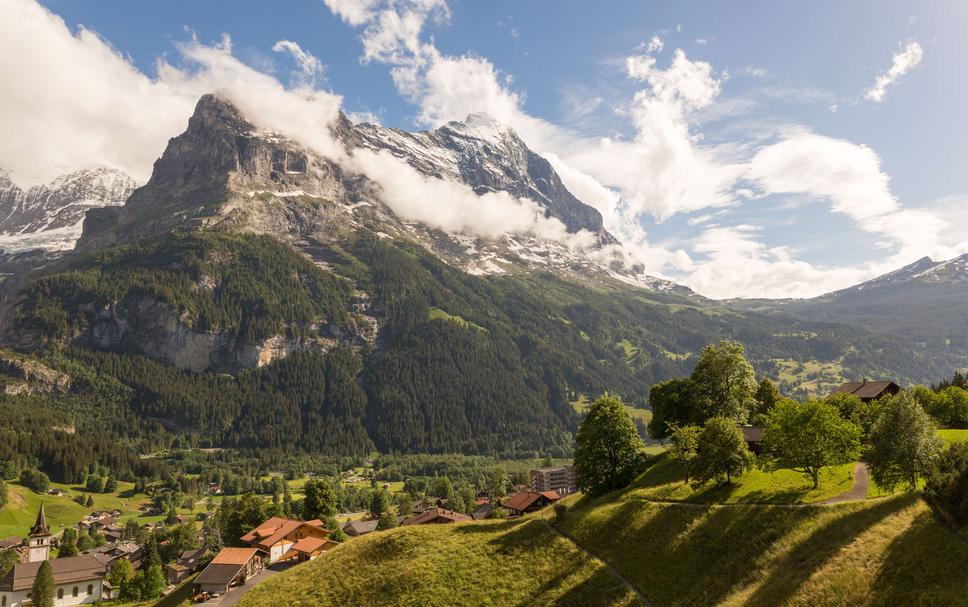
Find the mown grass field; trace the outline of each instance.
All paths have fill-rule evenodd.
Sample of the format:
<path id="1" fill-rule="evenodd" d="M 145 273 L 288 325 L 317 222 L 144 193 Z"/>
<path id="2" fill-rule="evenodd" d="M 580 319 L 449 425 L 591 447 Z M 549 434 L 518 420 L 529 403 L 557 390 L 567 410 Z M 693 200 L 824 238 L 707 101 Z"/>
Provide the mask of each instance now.
<path id="1" fill-rule="evenodd" d="M 637 604 L 632 593 L 596 559 L 586 555 L 567 540 L 557 535 L 538 519 L 517 520 L 399 528 L 354 539 L 311 562 L 294 568 L 254 588 L 238 603 L 239 607 L 275 607 L 282 604 L 295 607 L 334 605 L 441 607 L 449 606 L 566 605 L 581 606 L 630 605 Z"/>
<path id="2" fill-rule="evenodd" d="M 823 469 L 820 478 L 820 487 L 812 489 L 812 481 L 800 473 L 785 469 L 768 471 L 756 468 L 734 479 L 732 484 L 715 486 L 711 484 L 697 490 L 684 482 L 684 469 L 679 463 L 661 454 L 646 472 L 642 474 L 628 490 L 628 494 L 642 499 L 680 501 L 698 503 L 776 503 L 783 504 L 819 502 L 847 492 L 853 485 L 852 472 L 854 468 L 854 463 Z"/>
<path id="3" fill-rule="evenodd" d="M 0 511 L 0 538 L 15 536 L 24 536 L 35 521 L 42 500 L 45 505 L 45 513 L 52 532 L 56 534 L 68 526 L 72 526 L 93 510 L 121 510 L 123 519 L 139 516 L 138 507 L 147 501 L 143 494 L 130 496 L 133 483 L 118 482 L 118 491 L 107 494 L 89 494 L 75 486 L 51 483 L 51 488 L 58 488 L 67 491 L 67 495 L 55 496 L 38 494 L 23 486 L 12 482 L 7 482 L 8 502 Z M 83 506 L 72 499 L 78 495 L 93 496 L 94 505 L 90 507 Z"/>
<path id="4" fill-rule="evenodd" d="M 948 444 L 956 442 L 964 442 L 968 441 L 968 429 L 943 429 L 938 431 L 939 436 Z"/>

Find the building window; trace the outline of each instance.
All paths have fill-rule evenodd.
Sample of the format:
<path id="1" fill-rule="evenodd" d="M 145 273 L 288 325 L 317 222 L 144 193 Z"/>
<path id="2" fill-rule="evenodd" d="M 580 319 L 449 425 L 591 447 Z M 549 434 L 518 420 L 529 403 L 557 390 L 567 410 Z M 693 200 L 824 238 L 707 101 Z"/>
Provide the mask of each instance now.
<path id="1" fill-rule="evenodd" d="M 72 596 L 74 597 L 78 597 L 79 593 L 79 589 L 76 585 L 74 588 L 73 586 Z"/>
<path id="2" fill-rule="evenodd" d="M 8 596 L 4 595 L 0 598 L 0 607 L 6 607 L 7 603 L 7 597 Z"/>
<path id="3" fill-rule="evenodd" d="M 57 598 L 60 599 L 58 600 L 63 599 L 64 593 L 63 588 L 59 588 L 57 592 Z"/>
<path id="4" fill-rule="evenodd" d="M 93 594 L 93 585 L 91 584 L 89 584 L 87 588 L 87 595 L 89 596 Z"/>

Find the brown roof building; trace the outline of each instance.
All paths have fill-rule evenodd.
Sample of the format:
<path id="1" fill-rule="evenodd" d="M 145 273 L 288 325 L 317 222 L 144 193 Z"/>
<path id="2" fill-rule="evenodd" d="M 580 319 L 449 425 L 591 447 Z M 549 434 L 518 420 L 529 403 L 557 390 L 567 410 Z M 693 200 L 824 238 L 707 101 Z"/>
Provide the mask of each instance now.
<path id="1" fill-rule="evenodd" d="M 225 594 L 230 588 L 244 584 L 247 580 L 261 572 L 264 566 L 264 561 L 258 548 L 223 548 L 195 580 L 194 585 L 197 592 L 213 594 Z"/>
<path id="2" fill-rule="evenodd" d="M 268 554 L 270 563 L 296 558 L 295 554 L 287 554 L 296 542 L 304 538 L 313 537 L 325 540 L 331 532 L 325 528 L 321 520 L 298 521 L 276 517 L 272 517 L 250 532 L 240 537 L 241 541 L 262 550 Z"/>
<path id="3" fill-rule="evenodd" d="M 372 532 L 376 530 L 379 522 L 376 518 L 372 520 L 367 520 L 349 521 L 343 524 L 342 529 L 348 536 L 361 536 Z"/>
<path id="4" fill-rule="evenodd" d="M 553 491 L 536 492 L 532 491 L 520 491 L 514 495 L 509 497 L 502 502 L 503 507 L 507 509 L 511 515 L 518 516 L 538 510 L 561 499 L 561 497 L 557 492 Z"/>
<path id="5" fill-rule="evenodd" d="M 411 518 L 404 520 L 402 525 L 442 524 L 468 521 L 473 520 L 471 517 L 461 513 L 440 508 L 431 508 Z"/>
<path id="6" fill-rule="evenodd" d="M 899 385 L 892 381 L 869 381 L 865 380 L 861 382 L 851 382 L 845 383 L 834 390 L 834 393 L 847 393 L 856 396 L 865 402 L 871 401 L 886 396 L 897 394 L 901 389 Z"/>

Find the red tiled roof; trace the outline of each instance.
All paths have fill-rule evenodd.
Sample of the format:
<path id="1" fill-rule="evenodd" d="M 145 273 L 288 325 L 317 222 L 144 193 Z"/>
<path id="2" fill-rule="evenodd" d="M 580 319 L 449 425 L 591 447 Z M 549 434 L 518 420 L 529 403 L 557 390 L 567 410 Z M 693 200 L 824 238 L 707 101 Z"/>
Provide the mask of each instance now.
<path id="1" fill-rule="evenodd" d="M 225 548 L 217 554 L 211 562 L 212 564 L 235 565 L 243 565 L 250 561 L 258 552 L 258 548 Z"/>
<path id="2" fill-rule="evenodd" d="M 529 508 L 532 504 L 543 496 L 550 501 L 556 501 L 561 499 L 560 495 L 555 491 L 536 492 L 530 491 L 521 491 L 501 502 L 506 509 L 517 511 L 523 511 Z"/>
<path id="3" fill-rule="evenodd" d="M 267 549 L 281 540 L 302 526 L 307 525 L 329 533 L 325 528 L 323 522 L 318 519 L 303 522 L 277 517 L 272 517 L 256 528 L 241 537 L 241 541 Z"/>
<path id="4" fill-rule="evenodd" d="M 290 549 L 306 554 L 311 554 L 322 548 L 327 544 L 335 543 L 323 538 L 307 537 L 297 541 Z"/>

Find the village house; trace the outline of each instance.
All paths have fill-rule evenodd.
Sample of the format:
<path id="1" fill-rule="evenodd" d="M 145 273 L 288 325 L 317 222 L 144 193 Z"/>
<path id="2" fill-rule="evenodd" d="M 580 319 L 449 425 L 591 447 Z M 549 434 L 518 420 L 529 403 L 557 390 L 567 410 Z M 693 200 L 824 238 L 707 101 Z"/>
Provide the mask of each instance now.
<path id="1" fill-rule="evenodd" d="M 743 435 L 748 448 L 753 454 L 760 454 L 762 451 L 762 446 L 763 428 L 758 426 L 746 425 L 740 425 L 739 427 Z"/>
<path id="2" fill-rule="evenodd" d="M 846 393 L 856 396 L 865 402 L 869 402 L 885 396 L 890 396 L 899 393 L 901 389 L 899 385 L 892 381 L 867 381 L 866 379 L 861 382 L 851 382 L 845 383 L 836 388 L 833 393 Z"/>
<path id="3" fill-rule="evenodd" d="M 81 554 L 89 555 L 99 560 L 106 568 L 108 572 L 120 558 L 130 561 L 134 569 L 140 567 L 143 551 L 141 546 L 134 542 L 121 542 L 119 543 L 108 543 L 102 546 L 85 551 Z"/>
<path id="4" fill-rule="evenodd" d="M 230 588 L 245 584 L 248 580 L 261 572 L 264 567 L 264 557 L 259 548 L 255 547 L 248 548 L 225 548 L 217 555 L 194 581 L 194 589 L 197 594 L 222 595 L 228 592 Z"/>
<path id="5" fill-rule="evenodd" d="M 166 578 L 170 584 L 174 585 L 179 583 L 196 571 L 202 558 L 210 551 L 206 545 L 196 549 L 183 552 L 179 557 L 175 563 L 169 564 L 166 568 Z"/>
<path id="6" fill-rule="evenodd" d="M 19 537 L 14 536 L 0 541 L 0 550 L 5 550 L 13 548 L 17 548 L 23 544 L 23 539 Z"/>
<path id="7" fill-rule="evenodd" d="M 374 519 L 372 520 L 368 520 L 348 521 L 342 525 L 342 529 L 346 535 L 356 537 L 370 533 L 376 530 L 379 523 L 379 519 Z"/>
<path id="8" fill-rule="evenodd" d="M 561 496 L 556 491 L 545 491 L 541 492 L 531 491 L 519 491 L 519 492 L 503 501 L 502 506 L 508 510 L 511 516 L 520 516 L 524 514 L 536 511 L 560 500 Z"/>
<path id="9" fill-rule="evenodd" d="M 264 551 L 268 556 L 269 564 L 284 560 L 301 558 L 299 552 L 288 553 L 299 540 L 311 537 L 320 539 L 332 543 L 328 538 L 331 532 L 324 527 L 322 521 L 317 519 L 309 521 L 296 521 L 277 517 L 273 517 L 240 538 L 245 543 Z"/>
<path id="10" fill-rule="evenodd" d="M 490 503 L 486 503 L 479 506 L 471 512 L 471 518 L 475 520 L 481 520 L 485 519 L 495 510 L 495 506 Z"/>
<path id="11" fill-rule="evenodd" d="M 531 487 L 535 492 L 554 491 L 562 496 L 574 493 L 577 489 L 574 466 L 560 466 L 558 467 L 548 467 L 530 470 L 530 475 Z"/>
<path id="12" fill-rule="evenodd" d="M 402 525 L 442 524 L 469 521 L 473 519 L 471 517 L 461 513 L 441 508 L 431 508 L 420 514 L 403 521 Z"/>
<path id="13" fill-rule="evenodd" d="M 27 562 L 17 563 L 0 581 L 0 607 L 27 607 L 32 604 L 31 595 L 33 584 L 41 565 L 45 561 L 49 561 L 53 573 L 55 604 L 59 607 L 67 607 L 84 604 L 91 604 L 109 597 L 109 587 L 105 582 L 106 566 L 93 556 L 87 555 L 50 559 L 51 540 L 52 536 L 47 525 L 44 507 L 42 502 L 36 521 L 27 538 Z"/>

